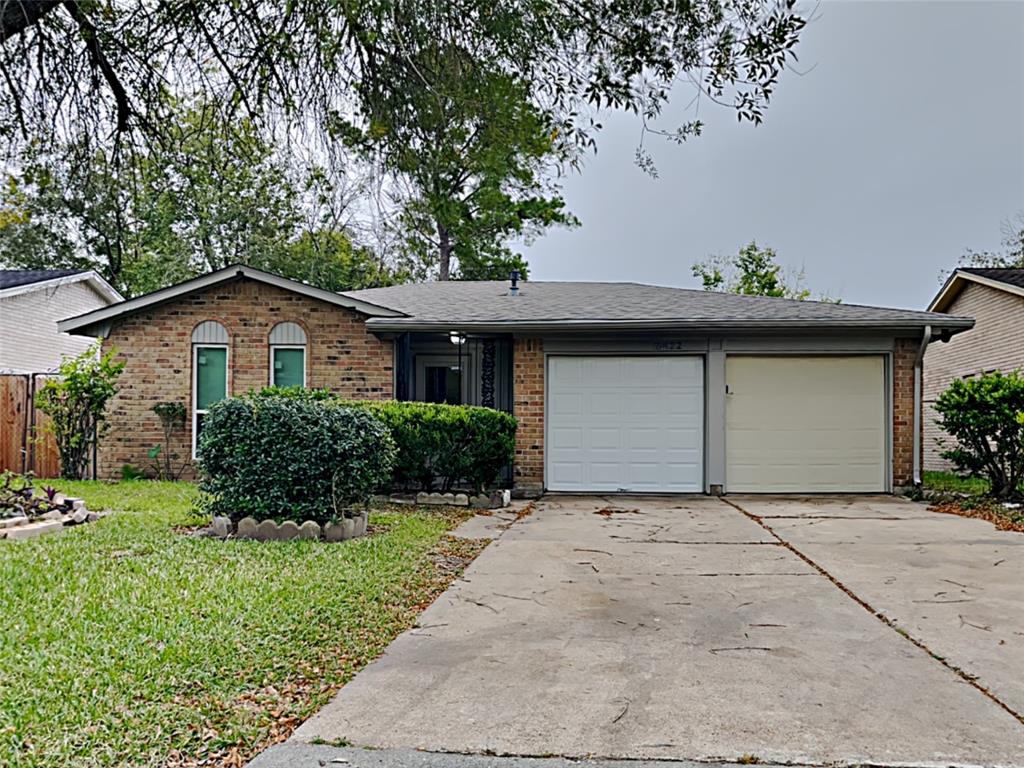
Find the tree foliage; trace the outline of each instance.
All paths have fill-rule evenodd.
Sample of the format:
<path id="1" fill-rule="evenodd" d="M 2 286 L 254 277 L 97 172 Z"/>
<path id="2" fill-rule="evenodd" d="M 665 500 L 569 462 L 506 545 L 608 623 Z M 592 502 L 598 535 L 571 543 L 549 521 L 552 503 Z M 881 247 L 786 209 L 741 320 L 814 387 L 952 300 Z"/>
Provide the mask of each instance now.
<path id="1" fill-rule="evenodd" d="M 396 212 L 403 251 L 425 261 L 427 273 L 481 276 L 519 263 L 507 243 L 555 224 L 573 223 L 552 182 L 564 168 L 578 166 L 583 151 L 595 148 L 600 110 L 620 110 L 638 115 L 642 128 L 679 142 L 701 131 L 699 119 L 662 127 L 661 113 L 676 86 L 693 86 L 699 97 L 731 108 L 739 119 L 759 123 L 805 22 L 790 0 L 627 0 L 623 2 L 534 0 L 513 4 L 426 0 L 325 0 L 197 4 L 180 0 L 139 5 L 94 1 L 24 2 L 5 1 L 0 19 L 0 141 L 17 154 L 28 144 L 54 148 L 81 142 L 86 158 L 101 150 L 107 162 L 138 171 L 126 158 L 146 147 L 178 147 L 176 105 L 201 94 L 205 102 L 224 106 L 230 119 L 244 118 L 277 149 L 314 146 L 336 175 L 352 172 L 354 155 L 378 175 L 386 204 Z M 201 240 L 194 244 L 211 260 L 218 252 Z M 339 137 L 346 139 L 347 152 L 336 152 Z"/>
<path id="2" fill-rule="evenodd" d="M 98 343 L 77 357 L 64 359 L 55 377 L 48 379 L 36 394 L 35 405 L 50 418 L 48 428 L 52 430 L 60 457 L 62 477 L 66 479 L 84 479 L 93 449 L 105 433 L 107 426 L 105 409 L 107 402 L 117 393 L 116 382 L 125 364 L 114 360 L 114 349 L 100 357 Z"/>
<path id="3" fill-rule="evenodd" d="M 11 174 L 0 192 L 0 263 L 17 268 L 93 268 L 128 296 L 147 292 L 232 264 L 247 264 L 335 291 L 391 284 L 402 276 L 384 265 L 371 250 L 354 246 L 345 231 L 331 228 L 330 216 L 311 221 L 301 195 L 312 186 L 326 183 L 313 172 L 303 175 L 287 168 L 246 119 L 227 125 L 215 109 L 199 107 L 184 111 L 172 145 L 138 150 L 132 157 L 132 173 L 125 173 L 103 149 L 90 150 L 87 143 L 70 144 L 58 152 L 37 152 L 27 157 L 20 172 Z"/>
<path id="4" fill-rule="evenodd" d="M 1009 268 L 1024 268 L 1024 211 L 1020 211 L 1012 218 L 1005 219 L 1002 225 L 1002 242 L 1003 250 L 994 252 L 988 251 L 976 251 L 969 249 L 960 257 L 960 265 L 970 267 Z"/>
<path id="5" fill-rule="evenodd" d="M 776 297 L 804 300 L 811 298 L 811 291 L 803 286 L 804 276 L 802 271 L 787 276 L 778 262 L 775 250 L 769 247 L 760 248 L 753 239 L 733 256 L 715 256 L 693 265 L 691 274 L 701 279 L 705 291 L 721 291 L 737 294 Z M 834 300 L 822 296 L 822 300 Z"/>
<path id="6" fill-rule="evenodd" d="M 934 407 L 939 415 L 938 424 L 956 442 L 950 447 L 944 448 L 942 455 L 953 463 L 958 471 L 972 476 L 987 477 L 990 483 L 990 493 L 999 499 L 1016 495 L 1024 474 L 1024 376 L 1018 371 L 1003 373 L 998 371 L 966 379 L 957 379 L 937 398 Z"/>

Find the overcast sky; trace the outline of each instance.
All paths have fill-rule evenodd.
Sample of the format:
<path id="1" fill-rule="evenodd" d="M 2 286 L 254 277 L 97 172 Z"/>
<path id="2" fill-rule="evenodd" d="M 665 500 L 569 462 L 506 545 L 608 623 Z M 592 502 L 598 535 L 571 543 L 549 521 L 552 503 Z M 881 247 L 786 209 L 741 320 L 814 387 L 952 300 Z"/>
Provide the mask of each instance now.
<path id="1" fill-rule="evenodd" d="M 805 270 L 807 287 L 851 302 L 923 308 L 936 291 L 938 271 L 952 267 L 965 249 L 999 249 L 1002 222 L 1024 208 L 1024 2 L 843 2 L 824 0 L 797 48 L 800 74 L 788 73 L 781 81 L 761 127 L 738 123 L 733 113 L 707 103 L 700 108 L 706 133 L 680 147 L 647 137 L 660 177 L 654 180 L 633 164 L 640 128 L 629 116 L 606 118 L 597 156 L 588 158 L 582 173 L 566 179 L 564 197 L 583 225 L 573 230 L 553 230 L 525 249 L 533 279 L 622 280 L 696 287 L 690 264 L 711 254 L 730 254 L 752 239 L 775 248 L 786 267 Z"/>

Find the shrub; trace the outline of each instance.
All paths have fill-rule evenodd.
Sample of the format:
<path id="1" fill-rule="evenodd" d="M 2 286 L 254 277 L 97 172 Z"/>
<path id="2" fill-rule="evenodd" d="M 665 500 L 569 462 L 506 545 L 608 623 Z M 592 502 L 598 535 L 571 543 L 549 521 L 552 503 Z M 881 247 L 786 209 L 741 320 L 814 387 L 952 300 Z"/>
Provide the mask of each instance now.
<path id="1" fill-rule="evenodd" d="M 267 388 L 253 395 L 257 398 L 278 397 L 316 402 L 330 402 L 363 409 L 377 416 L 389 428 L 397 446 L 397 453 L 392 480 L 392 488 L 420 488 L 430 491 L 438 481 L 444 491 L 463 483 L 478 492 L 496 483 L 504 467 L 513 461 L 517 421 L 509 414 L 488 408 L 403 401 L 366 401 L 344 402 L 328 390 L 311 390 L 298 387 L 284 388 Z"/>
<path id="2" fill-rule="evenodd" d="M 98 342 L 76 358 L 64 358 L 59 368 L 57 377 L 48 380 L 36 394 L 35 405 L 51 418 L 48 427 L 53 432 L 60 457 L 62 477 L 69 479 L 84 479 L 92 450 L 107 428 L 105 412 L 106 404 L 117 392 L 116 383 L 125 363 L 113 361 L 114 349 L 101 356 Z"/>
<path id="3" fill-rule="evenodd" d="M 499 479 L 502 468 L 513 461 L 514 455 L 516 420 L 509 414 L 488 408 L 413 402 L 383 401 L 361 401 L 358 405 L 379 417 L 390 429 L 398 449 L 393 478 L 396 487 L 418 487 L 429 491 L 437 480 L 445 491 L 463 483 L 478 492 L 492 485 Z"/>
<path id="4" fill-rule="evenodd" d="M 263 519 L 327 522 L 366 504 L 373 491 L 387 483 L 394 461 L 395 447 L 388 430 L 379 420 L 363 410 L 304 398 L 273 396 L 229 398 L 213 406 L 205 418 L 198 446 L 199 465 L 204 475 L 201 488 L 209 494 L 207 511 L 236 519 L 247 516 Z"/>
<path id="5" fill-rule="evenodd" d="M 952 461 L 959 473 L 989 478 L 991 495 L 1002 499 L 1014 495 L 1024 475 L 1024 377 L 1018 372 L 1007 373 L 993 372 L 979 377 L 956 380 L 937 399 L 934 406 L 940 417 L 937 422 L 956 442 L 954 447 L 943 450 L 942 456 Z"/>

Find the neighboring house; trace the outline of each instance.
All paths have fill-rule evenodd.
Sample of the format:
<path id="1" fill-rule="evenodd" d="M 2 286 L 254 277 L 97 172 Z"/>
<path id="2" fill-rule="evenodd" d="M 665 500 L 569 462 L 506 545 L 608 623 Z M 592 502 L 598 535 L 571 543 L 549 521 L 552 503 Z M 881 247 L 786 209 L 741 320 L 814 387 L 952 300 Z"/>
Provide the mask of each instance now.
<path id="1" fill-rule="evenodd" d="M 59 366 L 63 355 L 75 356 L 87 349 L 94 340 L 58 331 L 57 321 L 75 313 L 84 313 L 122 301 L 123 297 L 102 278 L 92 270 L 0 270 L 0 372 L 40 373 L 53 371 Z"/>
<path id="2" fill-rule="evenodd" d="M 127 364 L 110 411 L 111 430 L 100 453 L 102 474 L 117 474 L 125 463 L 144 465 L 147 450 L 164 439 L 152 406 L 165 400 L 185 403 L 190 413 L 182 448 L 192 443 L 208 407 L 221 398 L 274 383 L 326 387 L 346 397 L 480 404 L 511 411 L 518 419 L 514 479 L 518 491 L 749 492 L 883 492 L 911 484 L 919 470 L 919 396 L 915 382 L 926 333 L 954 335 L 973 326 L 969 318 L 913 311 L 735 295 L 624 283 L 530 282 L 515 288 L 504 282 L 433 282 L 336 294 L 245 267 L 232 267 L 59 323 L 64 332 L 101 336 L 120 351 Z"/>
<path id="3" fill-rule="evenodd" d="M 996 370 L 1004 372 L 1024 368 L 1024 269 L 1002 268 L 958 268 L 946 281 L 929 306 L 929 310 L 954 315 L 968 315 L 975 318 L 976 326 L 968 332 L 957 336 L 945 344 L 931 345 L 928 350 L 924 369 L 925 435 L 924 467 L 929 470 L 948 470 L 952 465 L 941 456 L 942 448 L 940 440 L 950 440 L 936 423 L 937 415 L 932 406 L 938 397 L 954 379 L 967 378 Z"/>

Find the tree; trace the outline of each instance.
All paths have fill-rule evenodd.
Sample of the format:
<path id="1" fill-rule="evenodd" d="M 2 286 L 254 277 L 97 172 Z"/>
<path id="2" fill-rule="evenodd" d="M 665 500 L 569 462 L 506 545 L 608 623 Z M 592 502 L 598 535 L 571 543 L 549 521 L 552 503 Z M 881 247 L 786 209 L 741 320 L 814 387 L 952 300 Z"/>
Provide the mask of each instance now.
<path id="1" fill-rule="evenodd" d="M 511 237 L 536 234 L 552 224 L 574 225 L 575 219 L 565 211 L 564 201 L 542 180 L 546 170 L 565 151 L 557 142 L 558 131 L 548 116 L 529 102 L 527 88 L 496 68 L 480 63 L 480 58 L 457 48 L 433 45 L 419 52 L 415 60 L 390 62 L 393 74 L 381 80 L 388 85 L 362 99 L 372 110 L 363 129 L 348 121 L 341 126 L 350 145 L 379 160 L 382 166 L 408 187 L 399 221 L 404 251 L 439 279 L 505 279 L 513 268 L 526 274 L 526 263 L 506 245 Z"/>
<path id="2" fill-rule="evenodd" d="M 1024 211 L 1019 211 L 1014 217 L 1004 220 L 1002 224 L 1002 238 L 1003 252 L 974 251 L 969 249 L 960 257 L 960 265 L 970 267 L 1019 268 L 1024 267 Z"/>
<path id="3" fill-rule="evenodd" d="M 119 171 L 104 152 L 75 144 L 59 152 L 30 157 L 20 173 L 11 175 L 0 193 L 0 263 L 17 268 L 94 268 L 127 296 L 144 293 L 235 263 L 248 264 L 336 291 L 389 283 L 401 278 L 365 248 L 355 248 L 344 231 L 309 228 L 300 193 L 309 185 L 326 183 L 312 173 L 305 177 L 287 169 L 246 120 L 226 124 L 215 110 L 199 107 L 184 111 L 171 146 L 136 152 L 131 175 Z"/>
<path id="4" fill-rule="evenodd" d="M 77 358 L 65 358 L 60 365 L 57 376 L 49 379 L 36 394 L 35 405 L 51 418 L 48 427 L 53 432 L 60 457 L 62 477 L 66 479 L 84 479 L 92 451 L 106 431 L 106 404 L 117 392 L 116 383 L 125 363 L 113 361 L 114 349 L 100 357 L 98 342 Z"/>
<path id="5" fill-rule="evenodd" d="M 392 269 L 379 258 L 368 248 L 354 245 L 348 235 L 342 231 L 325 229 L 304 232 L 282 249 L 270 255 L 264 260 L 253 265 L 276 274 L 333 291 L 343 291 L 386 286 L 408 281 L 411 275 L 407 269 Z"/>
<path id="6" fill-rule="evenodd" d="M 776 251 L 770 247 L 760 248 L 753 240 L 738 251 L 737 255 L 728 257 L 716 256 L 693 265 L 692 274 L 702 280 L 704 291 L 722 291 L 738 294 L 777 297 L 801 300 L 810 299 L 811 291 L 803 286 L 804 276 L 802 270 L 787 278 L 777 260 Z M 824 296 L 821 300 L 831 300 Z"/>
<path id="7" fill-rule="evenodd" d="M 361 156 L 394 178 L 412 252 L 435 249 L 438 275 L 450 272 L 453 257 L 467 274 L 485 273 L 515 257 L 504 244 L 508 236 L 570 221 L 556 193 L 539 183 L 564 167 L 578 167 L 581 151 L 595 148 L 596 111 L 621 109 L 638 115 L 643 129 L 680 141 L 701 131 L 699 119 L 664 129 L 655 125 L 676 84 L 691 84 L 701 97 L 732 108 L 740 119 L 758 123 L 805 24 L 791 0 L 627 0 L 623 2 L 532 0 L 510 5 L 434 0 L 311 0 L 301 3 L 214 3 L 203 6 L 184 0 L 141 4 L 86 2 L 20 2 L 4 0 L 0 22 L 0 140 L 19 150 L 26 142 L 58 147 L 70 139 L 101 145 L 115 164 L 139 144 L 173 146 L 172 104 L 198 93 L 282 139 L 301 137 L 303 145 L 320 141 L 327 156 L 340 127 L 357 128 L 376 151 Z M 333 157 L 342 172 L 349 167 L 349 157 Z M 538 125 L 552 128 L 546 146 Z M 499 138 L 512 139 L 502 157 Z"/>

